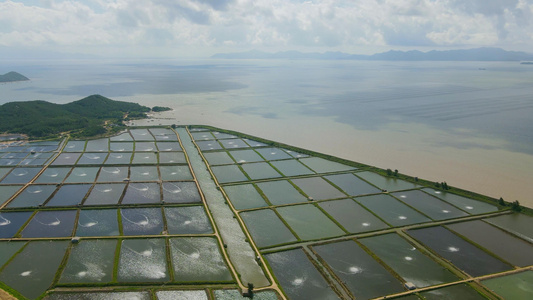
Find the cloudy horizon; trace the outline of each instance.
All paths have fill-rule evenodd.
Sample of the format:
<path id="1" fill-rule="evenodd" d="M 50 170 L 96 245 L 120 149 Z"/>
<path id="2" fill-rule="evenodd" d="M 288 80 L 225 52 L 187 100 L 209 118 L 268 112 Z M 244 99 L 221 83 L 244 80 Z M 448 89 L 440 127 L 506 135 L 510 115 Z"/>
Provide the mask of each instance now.
<path id="1" fill-rule="evenodd" d="M 220 1 L 198 0 L 179 0 L 175 1 L 157 0 L 144 1 L 122 0 L 91 0 L 73 1 L 49 0 L 0 1 L 0 53 L 5 57 L 15 54 L 22 56 L 37 52 L 75 53 L 108 57 L 203 57 L 220 52 L 239 52 L 254 49 L 270 52 L 293 50 L 308 52 L 340 51 L 349 53 L 368 54 L 390 50 L 442 50 L 487 47 L 499 47 L 507 50 L 533 52 L 533 0 L 380 0 L 340 1 L 228 0 Z"/>

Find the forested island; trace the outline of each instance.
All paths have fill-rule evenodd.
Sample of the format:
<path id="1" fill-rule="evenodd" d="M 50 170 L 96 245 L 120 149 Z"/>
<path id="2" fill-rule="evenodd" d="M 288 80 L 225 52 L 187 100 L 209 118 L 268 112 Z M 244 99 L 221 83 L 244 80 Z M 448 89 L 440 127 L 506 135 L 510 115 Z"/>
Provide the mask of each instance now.
<path id="1" fill-rule="evenodd" d="M 14 82 L 19 81 L 26 81 L 30 80 L 30 79 L 23 75 L 19 73 L 15 72 L 12 71 L 0 76 L 0 83 Z"/>
<path id="2" fill-rule="evenodd" d="M 7 103 L 0 106 L 0 133 L 14 133 L 25 134 L 32 138 L 49 138 L 56 137 L 63 133 L 69 133 L 75 137 L 87 137 L 116 132 L 125 126 L 123 122 L 129 120 L 146 118 L 150 108 L 139 104 L 112 100 L 100 95 L 92 95 L 82 99 L 66 104 L 56 104 L 41 100 Z M 169 111 L 169 108 L 160 107 L 155 110 L 165 109 Z"/>

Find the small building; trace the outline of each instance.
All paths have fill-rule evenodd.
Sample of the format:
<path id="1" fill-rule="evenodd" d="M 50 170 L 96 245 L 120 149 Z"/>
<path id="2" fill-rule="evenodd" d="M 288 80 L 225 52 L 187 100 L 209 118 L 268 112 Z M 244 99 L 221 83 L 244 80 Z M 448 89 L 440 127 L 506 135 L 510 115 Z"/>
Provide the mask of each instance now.
<path id="1" fill-rule="evenodd" d="M 412 290 L 416 289 L 415 283 L 414 285 L 412 282 L 406 282 L 404 285 L 407 290 Z"/>

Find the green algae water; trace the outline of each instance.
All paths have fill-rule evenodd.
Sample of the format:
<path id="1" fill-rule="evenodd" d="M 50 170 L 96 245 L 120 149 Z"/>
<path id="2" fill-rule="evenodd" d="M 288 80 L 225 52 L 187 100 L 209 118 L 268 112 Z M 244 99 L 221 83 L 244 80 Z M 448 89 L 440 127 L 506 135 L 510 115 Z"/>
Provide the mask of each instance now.
<path id="1" fill-rule="evenodd" d="M 373 252 L 391 268 L 403 278 L 407 282 L 411 282 L 417 287 L 423 287 L 460 280 L 448 270 L 420 252 L 417 248 L 413 246 L 396 234 L 387 234 L 383 235 L 360 239 L 359 241 Z"/>
<path id="2" fill-rule="evenodd" d="M 24 296 L 30 299 L 34 299 L 38 297 L 46 291 L 52 283 L 57 270 L 62 260 L 69 243 L 68 241 L 35 241 L 29 243 L 0 273 L 0 280 L 19 292 Z"/>
<path id="3" fill-rule="evenodd" d="M 353 241 L 346 241 L 344 242 L 327 244 L 313 247 L 319 256 L 323 258 L 336 275 L 341 278 L 342 282 L 346 284 L 353 295 L 357 299 L 368 299 L 395 293 L 403 292 L 404 290 L 401 282 L 397 279 L 367 253 Z"/>
<path id="4" fill-rule="evenodd" d="M 297 241 L 297 239 L 280 219 L 275 212 L 269 209 L 261 209 L 263 210 L 258 210 L 241 213 L 241 216 L 257 246 L 260 248 Z"/>
<path id="5" fill-rule="evenodd" d="M 319 300 L 340 299 L 328 285 L 326 281 L 309 260 L 301 248 L 293 250 L 273 253 L 265 255 L 267 260 L 282 288 L 286 295 L 291 299 L 315 299 Z"/>

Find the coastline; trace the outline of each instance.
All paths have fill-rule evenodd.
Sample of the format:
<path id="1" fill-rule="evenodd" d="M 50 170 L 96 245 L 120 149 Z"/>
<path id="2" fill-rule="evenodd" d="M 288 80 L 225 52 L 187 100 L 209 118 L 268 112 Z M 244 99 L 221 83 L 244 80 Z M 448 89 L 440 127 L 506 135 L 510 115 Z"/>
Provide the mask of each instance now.
<path id="1" fill-rule="evenodd" d="M 233 130 L 298 147 L 307 149 L 385 169 L 398 169 L 400 173 L 425 179 L 431 181 L 446 182 L 451 186 L 489 196 L 497 199 L 503 197 L 505 201 L 510 202 L 517 200 L 524 206 L 533 208 L 533 188 L 530 184 L 533 180 L 533 175 L 527 166 L 533 165 L 533 156 L 506 150 L 497 147 L 475 148 L 461 148 L 449 146 L 434 147 L 430 138 L 436 134 L 435 130 L 416 124 L 403 124 L 400 131 L 397 124 L 391 124 L 388 128 L 377 131 L 358 130 L 348 125 L 336 122 L 330 118 L 315 118 L 296 117 L 290 120 L 265 120 L 252 116 L 241 115 L 237 117 L 223 113 L 213 114 L 186 106 L 169 112 L 153 114 L 153 119 L 135 121 L 135 125 L 168 125 L 172 124 L 185 125 L 208 125 Z M 497 144 L 499 141 L 487 140 L 479 142 Z M 447 139 L 444 132 L 438 132 L 437 136 Z"/>

